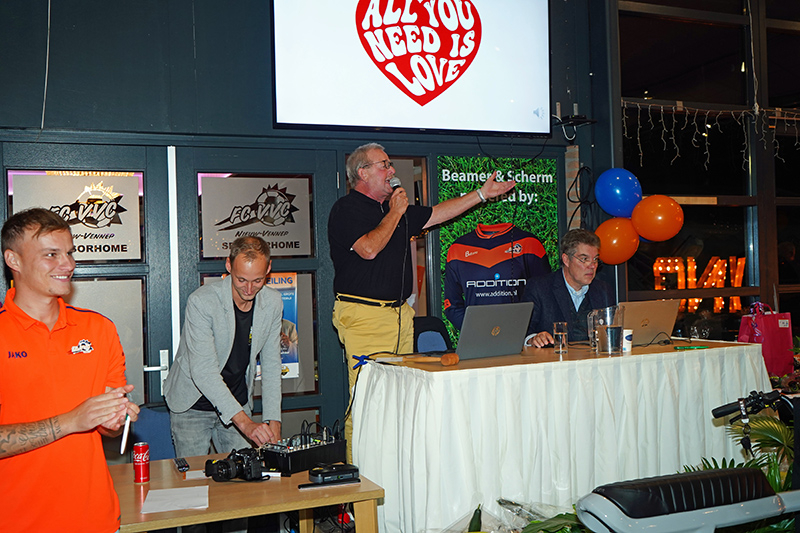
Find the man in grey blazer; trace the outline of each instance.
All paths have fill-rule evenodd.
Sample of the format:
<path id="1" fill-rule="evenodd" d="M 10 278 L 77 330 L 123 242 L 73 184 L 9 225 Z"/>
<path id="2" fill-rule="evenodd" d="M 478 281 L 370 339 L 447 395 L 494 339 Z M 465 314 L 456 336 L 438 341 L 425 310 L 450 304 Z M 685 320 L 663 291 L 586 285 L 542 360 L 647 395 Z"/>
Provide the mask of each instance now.
<path id="1" fill-rule="evenodd" d="M 528 330 L 527 346 L 541 347 L 553 343 L 552 330 L 553 322 L 568 322 L 568 338 L 570 342 L 588 340 L 587 316 L 590 311 L 610 306 L 616 303 L 610 286 L 601 280 L 596 280 L 595 277 L 599 263 L 600 240 L 593 232 L 583 229 L 575 229 L 566 233 L 562 238 L 560 244 L 562 268 L 552 274 L 535 278 L 526 287 L 523 300 L 535 302 Z"/>
<path id="2" fill-rule="evenodd" d="M 204 285 L 190 295 L 187 304 L 183 329 L 178 350 L 165 385 L 165 394 L 170 413 L 171 429 L 177 455 L 181 457 L 208 454 L 212 441 L 219 454 L 281 440 L 281 378 L 280 335 L 282 315 L 282 300 L 278 291 L 265 286 L 271 266 L 269 246 L 259 237 L 240 237 L 232 243 L 230 256 L 226 261 L 227 276 L 222 280 Z M 263 423 L 252 421 L 253 393 L 256 370 L 256 358 L 260 355 L 262 374 Z"/>

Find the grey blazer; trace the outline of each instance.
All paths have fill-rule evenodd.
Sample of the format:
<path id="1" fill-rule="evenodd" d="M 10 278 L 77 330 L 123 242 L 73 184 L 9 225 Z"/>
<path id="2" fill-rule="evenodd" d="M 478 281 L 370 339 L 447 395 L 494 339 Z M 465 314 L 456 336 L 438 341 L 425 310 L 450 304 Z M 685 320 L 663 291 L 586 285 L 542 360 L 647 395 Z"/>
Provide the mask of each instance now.
<path id="1" fill-rule="evenodd" d="M 170 410 L 178 413 L 187 411 L 203 395 L 215 406 L 223 423 L 229 424 L 233 416 L 242 409 L 222 379 L 220 372 L 226 363 L 231 351 L 235 329 L 231 277 L 227 276 L 223 280 L 206 284 L 195 291 L 188 298 L 183 329 L 177 353 L 165 383 L 165 397 Z M 252 412 L 256 365 L 256 356 L 261 353 L 263 420 L 281 420 L 281 378 L 280 333 L 283 307 L 280 292 L 265 286 L 255 297 L 250 358 L 246 379 L 248 390 L 248 406 Z"/>

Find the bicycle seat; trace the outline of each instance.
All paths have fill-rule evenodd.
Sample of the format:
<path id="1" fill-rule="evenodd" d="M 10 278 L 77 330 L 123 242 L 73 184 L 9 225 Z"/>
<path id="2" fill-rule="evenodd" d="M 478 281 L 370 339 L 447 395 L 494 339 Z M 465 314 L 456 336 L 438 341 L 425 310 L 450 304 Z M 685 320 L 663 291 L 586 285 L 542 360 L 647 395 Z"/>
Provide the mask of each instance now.
<path id="1" fill-rule="evenodd" d="M 715 528 L 741 524 L 760 519 L 780 515 L 795 506 L 794 501 L 787 505 L 772 489 L 762 471 L 754 468 L 735 468 L 676 474 L 608 484 L 598 487 L 590 494 L 580 499 L 575 507 L 582 523 L 594 532 L 645 532 L 651 533 L 696 532 L 713 532 Z M 782 493 L 787 496 L 795 494 Z"/>
<path id="2" fill-rule="evenodd" d="M 613 483 L 596 488 L 593 492 L 602 495 L 616 505 L 627 515 L 634 518 L 642 518 L 732 504 L 773 495 L 775 494 L 762 471 L 755 468 L 739 468 L 702 471 L 670 475 Z"/>

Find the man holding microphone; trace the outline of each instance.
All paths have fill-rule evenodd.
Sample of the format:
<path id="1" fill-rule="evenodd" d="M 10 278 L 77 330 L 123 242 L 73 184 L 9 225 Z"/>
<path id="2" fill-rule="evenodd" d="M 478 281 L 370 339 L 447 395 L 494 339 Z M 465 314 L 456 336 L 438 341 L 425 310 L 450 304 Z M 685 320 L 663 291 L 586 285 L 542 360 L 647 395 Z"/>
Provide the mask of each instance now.
<path id="1" fill-rule="evenodd" d="M 378 352 L 409 353 L 413 352 L 413 309 L 405 302 L 412 293 L 412 259 L 409 249 L 411 240 L 424 230 L 446 222 L 470 209 L 512 189 L 516 182 L 495 182 L 496 172 L 472 193 L 431 206 L 409 205 L 407 194 L 396 177 L 393 163 L 380 144 L 370 143 L 358 147 L 347 159 L 346 166 L 350 192 L 335 203 L 329 216 L 328 235 L 335 273 L 334 286 L 336 297 L 333 312 L 333 323 L 345 348 L 351 395 L 357 374 L 354 357 Z M 347 420 L 346 437 L 350 439 L 351 424 Z"/>

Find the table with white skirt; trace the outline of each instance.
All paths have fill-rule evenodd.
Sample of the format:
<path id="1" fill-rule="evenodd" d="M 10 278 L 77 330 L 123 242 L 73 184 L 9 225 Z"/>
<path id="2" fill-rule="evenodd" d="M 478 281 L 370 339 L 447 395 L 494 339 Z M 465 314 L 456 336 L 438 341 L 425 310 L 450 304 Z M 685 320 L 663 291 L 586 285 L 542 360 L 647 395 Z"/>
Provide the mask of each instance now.
<path id="1" fill-rule="evenodd" d="M 523 354 L 463 361 L 451 368 L 432 363 L 366 364 L 358 378 L 353 405 L 353 459 L 359 471 L 385 489 L 385 499 L 378 512 L 381 532 L 437 532 L 474 510 L 478 504 L 497 517 L 503 512 L 495 501 L 500 497 L 522 503 L 543 503 L 567 508 L 599 485 L 622 480 L 674 473 L 705 458 L 744 460 L 741 449 L 726 433 L 723 422 L 712 418 L 711 409 L 748 395 L 752 390 L 767 391 L 771 389 L 759 345 L 703 341 L 706 348 L 676 351 L 675 347 L 692 345 L 677 339 L 674 345 L 634 348 L 632 355 L 598 357 L 586 347 L 571 346 L 567 355 L 557 356 L 552 349 L 526 348 Z"/>

